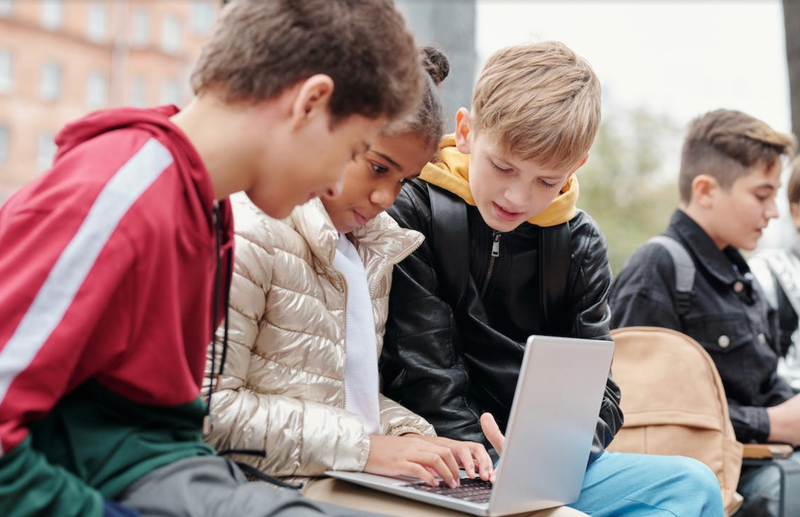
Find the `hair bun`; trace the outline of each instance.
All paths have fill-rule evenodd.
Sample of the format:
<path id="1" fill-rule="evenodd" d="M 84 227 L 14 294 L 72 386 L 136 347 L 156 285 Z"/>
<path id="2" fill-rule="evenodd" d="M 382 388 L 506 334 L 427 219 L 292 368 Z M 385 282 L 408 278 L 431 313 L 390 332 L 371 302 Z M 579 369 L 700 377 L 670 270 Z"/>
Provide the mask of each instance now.
<path id="1" fill-rule="evenodd" d="M 423 66 L 433 81 L 438 86 L 448 76 L 450 69 L 450 64 L 447 56 L 437 49 L 431 46 L 426 46 L 419 49 L 423 59 Z"/>

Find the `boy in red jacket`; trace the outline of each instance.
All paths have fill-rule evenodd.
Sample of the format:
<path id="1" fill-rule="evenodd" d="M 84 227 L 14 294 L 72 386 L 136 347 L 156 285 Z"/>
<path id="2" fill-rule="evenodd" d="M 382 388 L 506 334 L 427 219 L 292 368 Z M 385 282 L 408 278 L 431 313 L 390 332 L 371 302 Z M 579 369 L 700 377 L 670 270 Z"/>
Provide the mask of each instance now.
<path id="1" fill-rule="evenodd" d="M 232 248 L 232 220 L 227 195 L 242 190 L 271 217 L 285 217 L 294 206 L 322 193 L 336 194 L 344 164 L 366 149 L 385 121 L 402 115 L 418 101 L 424 79 L 415 46 L 401 16 L 388 0 L 234 0 L 225 7 L 193 73 L 191 82 L 197 96 L 183 112 L 171 106 L 151 110 L 121 109 L 95 113 L 66 127 L 56 138 L 59 149 L 51 170 L 10 198 L 0 210 L 0 461 L 0 516 L 205 515 L 289 516 L 339 514 L 335 508 L 308 502 L 293 492 L 261 484 L 248 484 L 238 468 L 202 442 L 201 431 L 208 410 L 198 397 L 203 378 L 206 347 L 223 314 Z"/>

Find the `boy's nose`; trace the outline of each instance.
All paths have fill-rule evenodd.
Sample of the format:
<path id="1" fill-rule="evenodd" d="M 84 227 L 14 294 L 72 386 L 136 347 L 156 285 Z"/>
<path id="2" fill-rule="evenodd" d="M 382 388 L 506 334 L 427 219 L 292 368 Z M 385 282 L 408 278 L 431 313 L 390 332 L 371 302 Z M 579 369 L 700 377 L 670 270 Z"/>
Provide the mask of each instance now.
<path id="1" fill-rule="evenodd" d="M 774 219 L 779 217 L 779 212 L 775 198 L 773 197 L 768 203 L 765 211 L 765 215 L 767 219 Z"/>
<path id="2" fill-rule="evenodd" d="M 505 197 L 516 209 L 523 209 L 530 203 L 531 195 L 529 189 L 521 187 L 520 185 L 514 185 L 505 190 Z"/>

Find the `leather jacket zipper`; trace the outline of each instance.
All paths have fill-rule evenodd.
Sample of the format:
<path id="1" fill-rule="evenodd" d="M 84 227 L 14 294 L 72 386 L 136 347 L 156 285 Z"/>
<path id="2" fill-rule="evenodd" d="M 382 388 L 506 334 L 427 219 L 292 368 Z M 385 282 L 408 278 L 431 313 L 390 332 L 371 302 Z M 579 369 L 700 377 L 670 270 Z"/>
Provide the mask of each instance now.
<path id="1" fill-rule="evenodd" d="M 487 273 L 484 282 L 481 292 L 481 298 L 484 298 L 490 280 L 493 272 L 494 266 L 496 259 L 500 254 L 500 239 L 502 234 L 497 231 L 493 231 L 493 241 L 490 260 Z"/>

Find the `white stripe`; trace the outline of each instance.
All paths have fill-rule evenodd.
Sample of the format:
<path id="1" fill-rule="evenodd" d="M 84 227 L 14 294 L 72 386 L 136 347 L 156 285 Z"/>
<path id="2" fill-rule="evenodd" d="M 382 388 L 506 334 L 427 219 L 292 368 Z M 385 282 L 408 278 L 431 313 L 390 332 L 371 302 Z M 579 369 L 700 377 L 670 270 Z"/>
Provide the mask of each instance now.
<path id="1" fill-rule="evenodd" d="M 0 405 L 4 401 L 7 391 L 17 375 L 27 368 L 60 323 L 65 313 L 71 305 L 76 294 L 120 221 L 140 195 L 172 164 L 173 158 L 169 151 L 156 140 L 151 139 L 121 167 L 107 183 L 95 201 L 77 232 L 61 254 L 14 333 L 0 353 Z M 4 453 L 0 443 L 0 456 Z"/>

